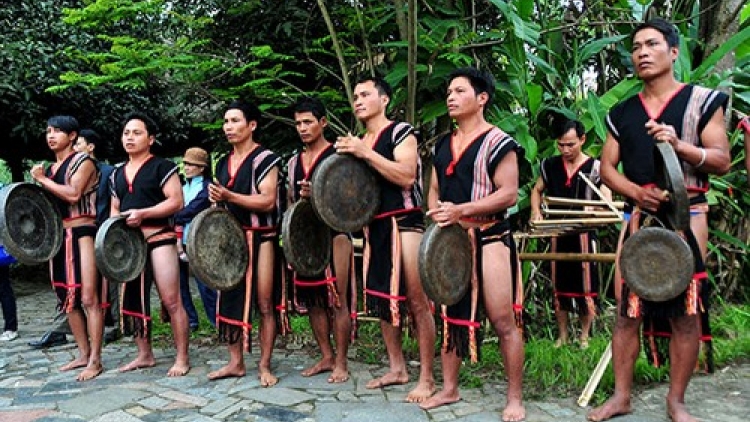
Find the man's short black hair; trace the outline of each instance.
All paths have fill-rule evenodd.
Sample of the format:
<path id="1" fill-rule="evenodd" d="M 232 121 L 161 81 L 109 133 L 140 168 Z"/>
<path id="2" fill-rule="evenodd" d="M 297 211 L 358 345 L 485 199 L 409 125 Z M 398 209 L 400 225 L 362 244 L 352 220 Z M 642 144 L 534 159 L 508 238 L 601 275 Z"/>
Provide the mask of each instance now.
<path id="1" fill-rule="evenodd" d="M 368 82 L 372 82 L 375 87 L 380 95 L 386 95 L 389 99 L 392 98 L 392 94 L 393 90 L 389 83 L 381 77 L 377 76 L 364 76 L 359 79 L 356 84 L 359 84 Z"/>
<path id="2" fill-rule="evenodd" d="M 631 34 L 631 45 L 636 34 L 642 30 L 650 28 L 658 31 L 663 35 L 669 47 L 679 47 L 679 33 L 674 25 L 662 18 L 653 18 L 646 22 L 640 24 L 635 28 Z"/>
<path id="3" fill-rule="evenodd" d="M 569 119 L 565 118 L 553 123 L 552 132 L 555 139 L 559 139 L 563 137 L 566 133 L 572 129 L 575 129 L 576 134 L 579 139 L 585 134 L 585 129 L 583 124 L 579 120 Z"/>
<path id="4" fill-rule="evenodd" d="M 476 94 L 487 93 L 488 99 L 484 107 L 485 112 L 491 104 L 494 97 L 495 89 L 495 81 L 491 74 L 473 67 L 464 67 L 453 70 L 449 75 L 447 79 L 448 85 L 455 79 L 461 77 L 468 79 Z"/>
<path id="5" fill-rule="evenodd" d="M 319 120 L 326 116 L 326 110 L 324 104 L 319 99 L 311 97 L 303 97 L 295 104 L 294 109 L 294 113 L 300 113 L 309 112 L 315 116 Z"/>
<path id="6" fill-rule="evenodd" d="M 59 129 L 68 135 L 75 131 L 78 136 L 79 128 L 79 124 L 76 118 L 72 116 L 66 115 L 57 115 L 49 118 L 47 122 L 47 126 Z"/>
<path id="7" fill-rule="evenodd" d="M 102 144 L 102 139 L 98 133 L 94 130 L 89 128 L 85 128 L 80 130 L 79 137 L 85 138 L 87 144 L 95 145 L 94 146 L 99 148 Z"/>
<path id="8" fill-rule="evenodd" d="M 148 136 L 156 136 L 159 132 L 159 128 L 155 121 L 146 114 L 142 112 L 138 111 L 134 111 L 127 114 L 123 121 L 122 127 L 125 127 L 129 121 L 134 120 L 139 120 L 143 122 L 147 132 Z"/>
<path id="9" fill-rule="evenodd" d="M 241 100 L 234 100 L 225 108 L 225 112 L 233 109 L 237 109 L 241 111 L 248 122 L 255 121 L 259 124 L 260 122 L 261 113 L 258 107 L 252 103 Z"/>

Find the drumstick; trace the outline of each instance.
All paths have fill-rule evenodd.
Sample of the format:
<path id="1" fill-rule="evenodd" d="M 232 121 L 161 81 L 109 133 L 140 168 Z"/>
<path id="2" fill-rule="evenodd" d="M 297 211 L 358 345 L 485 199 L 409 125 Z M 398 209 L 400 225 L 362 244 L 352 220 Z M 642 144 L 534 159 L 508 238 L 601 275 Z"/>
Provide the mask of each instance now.
<path id="1" fill-rule="evenodd" d="M 603 201 L 597 200 L 573 199 L 571 198 L 555 197 L 545 196 L 544 199 L 545 203 L 553 205 L 590 206 L 605 206 L 608 204 Z M 615 207 L 619 209 L 624 208 L 624 201 L 612 201 L 612 203 Z"/>
<path id="2" fill-rule="evenodd" d="M 590 377 L 582 393 L 577 402 L 580 407 L 586 407 L 593 395 L 612 357 L 612 342 L 610 341 L 602 355 L 598 363 Z"/>
<path id="3" fill-rule="evenodd" d="M 586 175 L 581 172 L 579 175 L 584 181 L 600 198 L 600 199 L 604 201 L 608 207 L 620 217 L 623 218 L 619 211 L 614 205 L 611 200 L 604 195 L 601 191 Z"/>

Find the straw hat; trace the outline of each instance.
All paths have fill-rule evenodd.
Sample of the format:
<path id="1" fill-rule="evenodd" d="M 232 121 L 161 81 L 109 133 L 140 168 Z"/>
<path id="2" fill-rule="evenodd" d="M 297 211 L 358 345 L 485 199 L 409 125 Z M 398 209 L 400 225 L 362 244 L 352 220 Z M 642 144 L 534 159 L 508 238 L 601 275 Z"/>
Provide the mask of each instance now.
<path id="1" fill-rule="evenodd" d="M 183 158 L 183 162 L 195 165 L 206 167 L 208 166 L 208 153 L 204 149 L 197 147 L 193 147 L 186 150 Z"/>

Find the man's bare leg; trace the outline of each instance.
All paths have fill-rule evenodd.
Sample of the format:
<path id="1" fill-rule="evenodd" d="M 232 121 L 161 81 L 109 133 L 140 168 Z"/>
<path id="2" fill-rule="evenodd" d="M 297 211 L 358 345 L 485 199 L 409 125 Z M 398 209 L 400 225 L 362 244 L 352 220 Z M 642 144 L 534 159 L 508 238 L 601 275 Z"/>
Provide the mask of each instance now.
<path id="1" fill-rule="evenodd" d="M 366 385 L 366 389 L 373 389 L 382 388 L 391 385 L 399 385 L 408 383 L 409 379 L 401 343 L 401 327 L 394 327 L 391 323 L 381 320 L 380 325 L 389 361 L 389 372 L 378 378 L 370 380 Z"/>
<path id="2" fill-rule="evenodd" d="M 339 306 L 333 308 L 333 333 L 336 346 L 334 369 L 328 379 L 329 383 L 340 383 L 349 380 L 348 361 L 348 350 L 351 333 L 351 318 L 349 306 L 350 272 L 352 245 L 347 235 L 338 235 L 333 240 L 333 258 L 336 275 L 336 287 L 339 299 Z"/>
<path id="3" fill-rule="evenodd" d="M 175 363 L 167 372 L 167 377 L 185 376 L 190 370 L 188 351 L 188 322 L 187 315 L 181 301 L 179 286 L 179 265 L 175 245 L 166 245 L 154 249 L 151 253 L 155 283 L 163 306 L 169 315 L 172 330 L 176 349 Z"/>
<path id="4" fill-rule="evenodd" d="M 246 375 L 246 371 L 243 354 L 243 344 L 241 340 L 233 344 L 227 346 L 230 357 L 228 364 L 218 370 L 210 372 L 208 375 L 208 380 L 217 380 L 232 377 L 243 377 Z"/>
<path id="5" fill-rule="evenodd" d="M 595 318 L 595 314 L 591 313 L 589 314 L 581 314 L 579 317 L 581 321 L 582 328 L 581 334 L 579 338 L 581 348 L 584 349 L 588 348 L 589 344 L 590 333 L 593 322 Z"/>
<path id="6" fill-rule="evenodd" d="M 564 345 L 568 344 L 568 324 L 569 320 L 568 316 L 568 312 L 557 307 L 556 306 L 555 313 L 558 329 L 558 337 L 554 345 L 555 348 L 558 348 Z"/>
<path id="7" fill-rule="evenodd" d="M 78 240 L 81 255 L 82 281 L 82 303 L 85 313 L 87 341 L 90 350 L 89 359 L 86 367 L 77 377 L 77 381 L 85 381 L 97 377 L 103 370 L 101 359 L 101 354 L 104 325 L 104 312 L 101 306 L 99 292 L 104 287 L 100 280 L 95 266 L 93 240 L 89 237 Z"/>
<path id="8" fill-rule="evenodd" d="M 512 269 L 510 259 L 510 249 L 501 242 L 495 242 L 482 247 L 482 255 L 492 259 L 484 259 L 482 267 L 484 283 L 483 288 L 483 299 L 488 318 L 499 337 L 501 352 L 508 380 L 507 402 L 502 414 L 502 420 L 506 422 L 524 420 L 526 416 L 525 409 L 522 400 L 523 396 L 522 389 L 524 358 L 524 343 L 521 333 L 516 324 L 513 302 Z M 490 282 L 499 280 L 500 282 Z"/>
<path id="9" fill-rule="evenodd" d="M 615 390 L 613 395 L 602 405 L 592 410 L 586 417 L 591 421 L 600 421 L 607 420 L 615 416 L 631 413 L 631 391 L 634 366 L 640 349 L 639 334 L 639 328 L 642 320 L 624 317 L 620 315 L 620 306 L 618 302 L 615 327 L 612 340 L 613 366 L 615 378 Z"/>
<path id="10" fill-rule="evenodd" d="M 78 349 L 78 355 L 76 358 L 59 368 L 60 371 L 66 371 L 78 368 L 85 367 L 88 363 L 91 352 L 86 332 L 86 320 L 83 312 L 79 309 L 74 309 L 67 314 L 68 322 L 77 345 Z"/>
<path id="11" fill-rule="evenodd" d="M 141 337 L 136 337 L 134 340 L 138 350 L 138 354 L 134 360 L 118 369 L 119 372 L 126 372 L 138 369 L 152 367 L 156 364 L 149 338 Z"/>
<path id="12" fill-rule="evenodd" d="M 332 346 L 330 340 L 330 333 L 329 320 L 327 312 L 324 308 L 315 306 L 309 309 L 309 319 L 316 342 L 318 345 L 322 355 L 320 361 L 302 371 L 301 375 L 305 377 L 316 375 L 320 373 L 333 371 L 335 364 L 335 358 Z"/>
<path id="13" fill-rule="evenodd" d="M 697 316 L 691 315 L 671 319 L 672 335 L 670 342 L 670 386 L 667 396 L 667 409 L 670 419 L 675 422 L 696 422 L 695 418 L 688 413 L 685 404 L 685 392 L 696 364 L 700 343 L 700 338 L 697 320 Z"/>
<path id="14" fill-rule="evenodd" d="M 420 404 L 420 408 L 427 410 L 454 403 L 460 400 L 459 385 L 459 373 L 462 359 L 457 356 L 454 352 L 449 352 L 442 351 L 441 358 L 443 373 L 443 386 L 441 390 L 425 400 Z"/>
<path id="15" fill-rule="evenodd" d="M 272 374 L 271 367 L 271 362 L 272 354 L 277 332 L 275 312 L 275 305 L 273 301 L 274 263 L 274 251 L 272 242 L 263 242 L 260 247 L 257 272 L 258 291 L 258 306 L 261 317 L 260 336 L 260 343 L 261 354 L 258 366 L 258 376 L 262 387 L 270 387 L 278 383 L 278 378 Z"/>
<path id="16" fill-rule="evenodd" d="M 422 234 L 413 232 L 406 232 L 401 234 L 402 240 L 402 263 L 407 285 L 407 305 L 411 315 L 414 319 L 420 358 L 420 374 L 418 382 L 415 388 L 407 394 L 406 402 L 421 403 L 435 393 L 435 382 L 433 372 L 436 333 L 434 316 L 431 311 L 430 303 L 422 287 L 418 269 L 417 257 Z"/>

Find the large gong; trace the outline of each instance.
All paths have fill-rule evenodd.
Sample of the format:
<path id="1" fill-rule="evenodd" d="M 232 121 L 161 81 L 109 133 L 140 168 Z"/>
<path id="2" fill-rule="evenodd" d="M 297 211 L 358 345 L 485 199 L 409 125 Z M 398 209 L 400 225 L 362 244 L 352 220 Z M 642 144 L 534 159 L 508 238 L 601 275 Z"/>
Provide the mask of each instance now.
<path id="1" fill-rule="evenodd" d="M 421 242 L 418 255 L 418 265 L 423 287 L 428 297 L 438 304 L 451 305 L 455 304 L 463 298 L 469 289 L 471 282 L 473 266 L 472 249 L 468 234 L 465 230 L 458 225 L 443 227 L 433 224 L 426 230 Z"/>
<path id="2" fill-rule="evenodd" d="M 623 278 L 628 287 L 641 298 L 651 301 L 660 302 L 670 300 L 685 291 L 692 279 L 695 268 L 694 258 L 691 250 L 686 241 L 673 231 L 658 227 L 646 227 L 639 230 L 624 242 L 619 260 L 619 264 Z"/>
<path id="3" fill-rule="evenodd" d="M 111 281 L 123 283 L 137 279 L 143 270 L 147 260 L 147 245 L 143 234 L 140 228 L 127 226 L 125 215 L 109 217 L 98 229 L 95 240 L 95 255 L 97 267 L 104 277 Z"/>
<path id="4" fill-rule="evenodd" d="M 6 186 L 0 190 L 0 235 L 3 244 L 7 251 L 19 261 L 26 264 L 35 264 L 47 261 L 56 255 L 62 244 L 64 236 L 62 217 L 58 208 L 49 197 L 47 192 L 37 185 L 29 183 L 15 183 Z"/>
<path id="5" fill-rule="evenodd" d="M 232 290 L 238 286 L 244 281 L 249 262 L 248 246 L 244 230 L 234 216 L 224 208 L 212 207 L 201 212 L 191 221 L 186 246 L 191 268 L 199 279 L 214 290 L 225 291 Z"/>
<path id="6" fill-rule="evenodd" d="M 323 160 L 314 173 L 312 179 L 312 203 L 321 220 L 333 229 L 343 232 L 355 232 L 360 230 L 372 220 L 380 206 L 380 187 L 376 176 L 372 169 L 363 161 L 346 154 L 334 154 Z"/>
<path id="7" fill-rule="evenodd" d="M 690 226 L 689 199 L 687 191 L 685 186 L 683 173 L 678 159 L 671 145 L 667 143 L 658 142 L 656 145 L 654 153 L 654 161 L 656 181 L 658 187 L 669 192 L 669 200 L 665 203 L 662 206 L 669 222 L 674 230 L 687 230 Z"/>
<path id="8" fill-rule="evenodd" d="M 286 260 L 298 274 L 309 277 L 321 274 L 330 263 L 332 242 L 330 228 L 318 218 L 310 201 L 303 199 L 294 204 L 285 212 L 282 223 L 282 242 L 283 250 Z"/>

